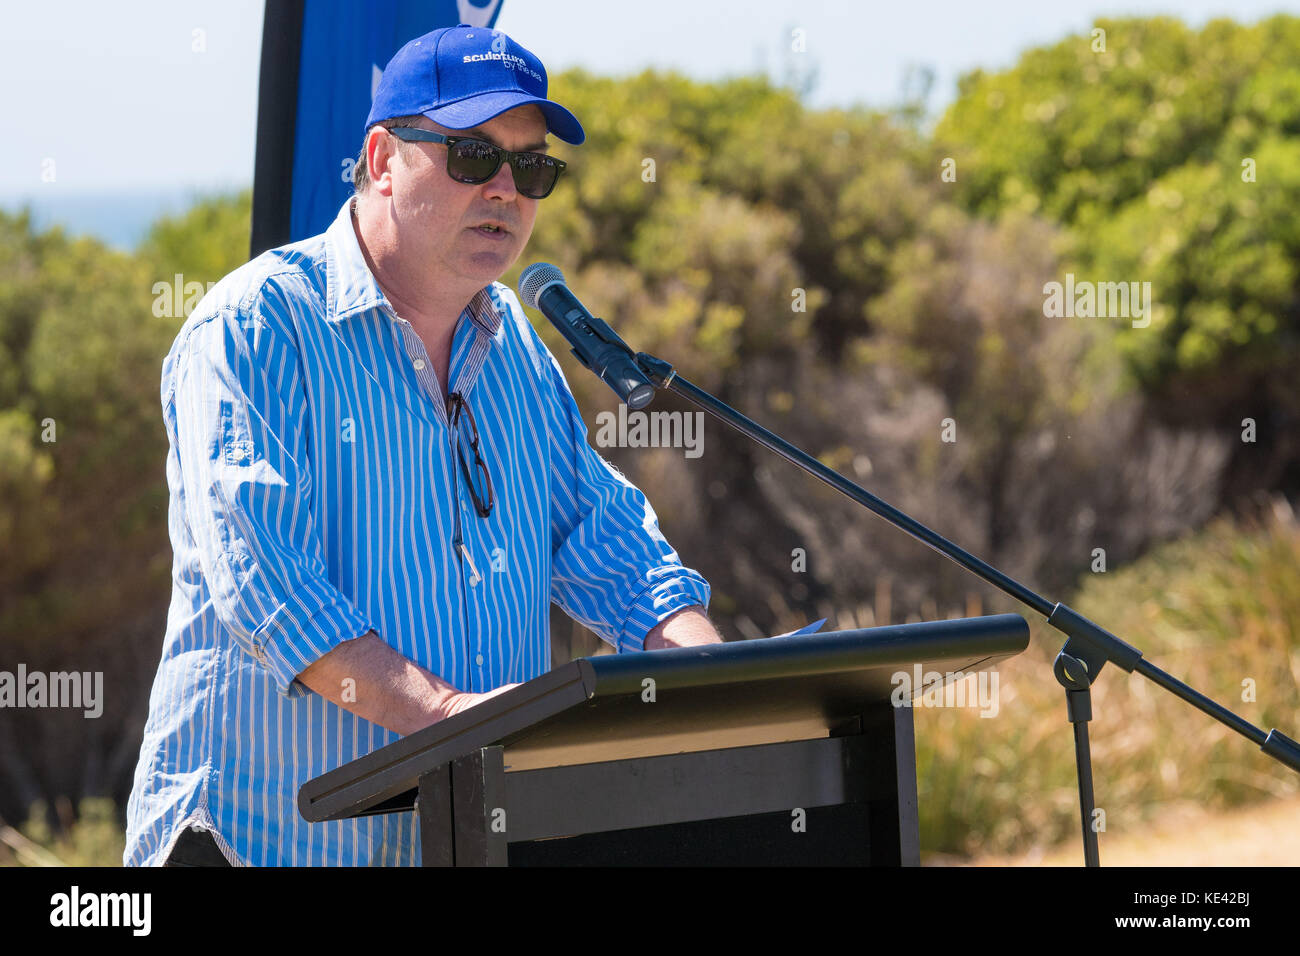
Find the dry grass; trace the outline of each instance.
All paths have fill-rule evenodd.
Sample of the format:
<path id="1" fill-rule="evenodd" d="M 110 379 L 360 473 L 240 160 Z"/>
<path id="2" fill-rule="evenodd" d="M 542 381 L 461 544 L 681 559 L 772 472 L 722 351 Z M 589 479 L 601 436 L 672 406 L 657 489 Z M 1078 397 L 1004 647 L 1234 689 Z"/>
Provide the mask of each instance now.
<path id="1" fill-rule="evenodd" d="M 1262 523 L 1247 528 L 1222 519 L 1191 537 L 1159 549 L 1126 569 L 1090 576 L 1070 604 L 1144 651 L 1146 658 L 1262 729 L 1276 727 L 1294 738 L 1300 728 L 1300 526 L 1290 509 L 1279 503 Z M 915 711 L 922 847 L 928 852 L 962 858 L 1015 858 L 1069 841 L 1081 858 L 1072 732 L 1065 718 L 1064 693 L 1052 676 L 1051 661 L 1063 641 L 1057 631 L 1036 625 L 1029 650 L 1001 667 L 1000 713 L 988 720 L 971 709 L 919 709 Z M 1219 723 L 1144 679 L 1110 666 L 1093 687 L 1092 753 L 1097 807 L 1106 810 L 1106 830 L 1115 844 L 1168 815 L 1170 807 L 1185 802 L 1215 815 L 1300 795 L 1300 777 Z"/>
<path id="2" fill-rule="evenodd" d="M 1148 828 L 1100 834 L 1099 853 L 1102 866 L 1300 866 L 1300 797 L 1277 800 L 1234 811 L 1215 813 L 1187 803 L 1164 808 Z M 988 855 L 965 860 L 936 854 L 923 856 L 924 865 L 995 866 L 1083 866 L 1081 838 L 1071 841 L 1046 850 L 1040 849 L 1017 855 Z"/>

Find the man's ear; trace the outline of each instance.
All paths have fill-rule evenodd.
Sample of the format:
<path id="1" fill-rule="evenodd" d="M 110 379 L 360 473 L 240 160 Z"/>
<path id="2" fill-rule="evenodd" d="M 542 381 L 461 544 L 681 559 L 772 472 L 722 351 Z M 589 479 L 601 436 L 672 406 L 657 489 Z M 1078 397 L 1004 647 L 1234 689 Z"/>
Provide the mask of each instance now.
<path id="1" fill-rule="evenodd" d="M 374 126 L 367 135 L 365 153 L 371 188 L 379 194 L 387 197 L 392 195 L 392 180 L 391 165 L 396 155 L 396 147 L 395 138 L 382 127 Z"/>

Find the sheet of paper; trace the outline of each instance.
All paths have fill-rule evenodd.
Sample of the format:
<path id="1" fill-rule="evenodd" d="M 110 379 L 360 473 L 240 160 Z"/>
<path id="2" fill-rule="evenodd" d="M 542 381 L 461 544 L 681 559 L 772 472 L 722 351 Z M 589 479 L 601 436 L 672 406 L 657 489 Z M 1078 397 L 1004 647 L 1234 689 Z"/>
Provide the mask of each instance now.
<path id="1" fill-rule="evenodd" d="M 790 636 L 798 636 L 817 632 L 826 621 L 827 619 L 824 618 L 803 627 L 794 631 L 779 635 L 774 635 L 779 637 Z"/>

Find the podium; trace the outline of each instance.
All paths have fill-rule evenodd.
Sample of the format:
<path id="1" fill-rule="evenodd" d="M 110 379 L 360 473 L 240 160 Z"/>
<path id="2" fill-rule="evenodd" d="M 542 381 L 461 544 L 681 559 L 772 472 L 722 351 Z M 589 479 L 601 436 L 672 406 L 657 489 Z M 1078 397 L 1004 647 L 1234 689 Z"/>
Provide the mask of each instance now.
<path id="1" fill-rule="evenodd" d="M 920 865 L 912 708 L 894 704 L 917 671 L 950 679 L 984 670 L 1026 649 L 1029 627 L 1020 615 L 1009 614 L 590 657 L 574 661 L 307 782 L 299 790 L 299 811 L 311 822 L 409 810 L 418 812 L 422 865 Z"/>

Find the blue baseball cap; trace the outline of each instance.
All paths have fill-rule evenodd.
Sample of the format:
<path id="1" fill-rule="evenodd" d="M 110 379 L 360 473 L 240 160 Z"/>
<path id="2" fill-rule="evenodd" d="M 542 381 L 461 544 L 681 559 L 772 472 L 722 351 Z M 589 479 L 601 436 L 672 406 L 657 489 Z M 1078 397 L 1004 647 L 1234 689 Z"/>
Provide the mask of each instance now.
<path id="1" fill-rule="evenodd" d="M 420 114 L 449 129 L 469 129 L 511 109 L 528 104 L 536 105 L 544 115 L 550 133 L 575 146 L 584 142 L 585 134 L 575 115 L 547 98 L 547 73 L 539 58 L 500 31 L 461 24 L 432 31 L 405 44 L 387 65 L 376 89 L 365 128 L 395 117 Z"/>

